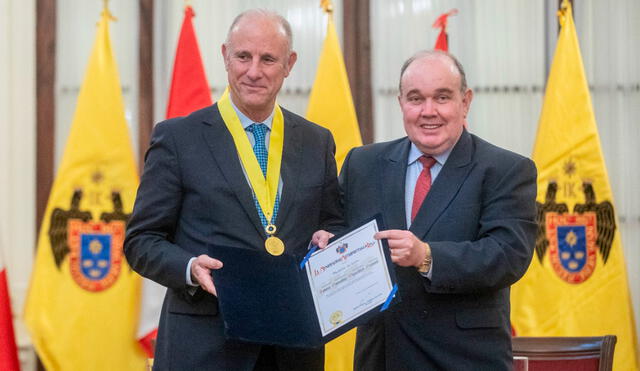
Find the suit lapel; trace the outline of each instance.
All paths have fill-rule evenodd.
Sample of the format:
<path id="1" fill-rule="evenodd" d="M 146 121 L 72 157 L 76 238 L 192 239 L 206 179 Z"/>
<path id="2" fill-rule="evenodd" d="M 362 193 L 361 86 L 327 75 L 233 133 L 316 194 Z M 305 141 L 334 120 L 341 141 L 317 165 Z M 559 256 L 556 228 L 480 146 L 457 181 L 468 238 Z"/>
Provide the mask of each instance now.
<path id="1" fill-rule="evenodd" d="M 299 191 L 300 177 L 304 172 L 295 170 L 299 169 L 302 156 L 302 144 L 303 140 L 301 131 L 295 121 L 283 109 L 284 121 L 284 134 L 283 155 L 280 172 L 283 185 L 280 202 L 280 206 L 276 221 L 276 226 L 281 227 L 293 205 Z"/>
<path id="2" fill-rule="evenodd" d="M 456 195 L 473 167 L 471 161 L 473 153 L 473 146 L 470 134 L 465 130 L 456 144 L 445 164 L 432 186 L 419 211 L 414 220 L 410 229 L 418 238 L 424 238 L 440 215 L 444 212 Z"/>
<path id="3" fill-rule="evenodd" d="M 382 192 L 384 212 L 384 221 L 386 229 L 406 229 L 405 192 L 405 181 L 407 165 L 407 159 L 410 147 L 409 139 L 405 139 L 392 146 L 388 152 L 382 155 L 382 161 L 381 172 L 379 178 Z"/>
<path id="4" fill-rule="evenodd" d="M 202 120 L 207 126 L 204 131 L 204 138 L 221 172 L 254 226 L 259 233 L 266 237 L 265 232 L 256 210 L 251 190 L 242 169 L 239 157 L 231 135 L 224 123 L 215 104 L 215 108 L 211 117 L 206 117 Z"/>

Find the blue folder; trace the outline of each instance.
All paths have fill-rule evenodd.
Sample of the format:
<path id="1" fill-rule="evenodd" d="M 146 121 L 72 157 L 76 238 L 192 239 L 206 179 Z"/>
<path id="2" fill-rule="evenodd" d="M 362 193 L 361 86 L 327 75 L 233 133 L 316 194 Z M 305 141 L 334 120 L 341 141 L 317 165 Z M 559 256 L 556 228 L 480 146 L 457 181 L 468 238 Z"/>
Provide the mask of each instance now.
<path id="1" fill-rule="evenodd" d="M 387 303 L 381 305 L 323 337 L 317 317 L 304 265 L 300 264 L 303 258 L 291 255 L 272 256 L 265 250 L 215 245 L 209 247 L 209 255 L 224 262 L 223 268 L 212 271 L 218 296 L 219 307 L 225 323 L 225 336 L 229 339 L 255 343 L 305 348 L 318 347 L 379 314 L 381 310 L 400 299 L 391 294 Z M 388 262 L 392 283 L 396 283 L 395 276 L 386 241 L 382 241 Z"/>

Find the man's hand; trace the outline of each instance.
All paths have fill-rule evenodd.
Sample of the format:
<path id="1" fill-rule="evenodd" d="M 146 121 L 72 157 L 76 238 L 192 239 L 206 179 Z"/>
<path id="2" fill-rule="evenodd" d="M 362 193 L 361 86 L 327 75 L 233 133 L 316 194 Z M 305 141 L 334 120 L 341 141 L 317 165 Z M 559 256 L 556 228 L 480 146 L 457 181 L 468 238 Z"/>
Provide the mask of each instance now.
<path id="1" fill-rule="evenodd" d="M 211 273 L 211 270 L 223 268 L 223 264 L 221 261 L 212 258 L 204 254 L 197 257 L 191 264 L 191 278 L 194 283 L 198 283 L 203 290 L 217 296 L 216 290 Z"/>
<path id="2" fill-rule="evenodd" d="M 388 230 L 377 232 L 373 237 L 378 240 L 383 239 L 387 239 L 390 250 L 392 262 L 400 266 L 411 267 L 419 267 L 425 259 L 426 255 L 425 243 L 417 238 L 413 233 L 407 230 Z"/>
<path id="3" fill-rule="evenodd" d="M 324 230 L 317 230 L 313 235 L 311 241 L 312 244 L 317 246 L 322 249 L 326 248 L 327 245 L 330 238 L 334 237 L 334 234 L 331 233 Z"/>

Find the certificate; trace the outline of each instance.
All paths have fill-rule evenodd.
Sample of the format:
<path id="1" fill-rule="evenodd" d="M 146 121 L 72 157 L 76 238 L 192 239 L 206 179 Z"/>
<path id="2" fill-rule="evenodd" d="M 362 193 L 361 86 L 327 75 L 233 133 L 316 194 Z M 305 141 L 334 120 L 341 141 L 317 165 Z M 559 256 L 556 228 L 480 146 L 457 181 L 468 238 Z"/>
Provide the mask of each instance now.
<path id="1" fill-rule="evenodd" d="M 311 293 L 322 335 L 325 336 L 367 313 L 378 306 L 391 300 L 394 292 L 394 286 L 388 268 L 389 264 L 381 241 L 374 239 L 374 235 L 378 230 L 378 222 L 374 219 L 333 241 L 324 249 L 318 250 L 310 256 L 305 265 Z"/>
<path id="2" fill-rule="evenodd" d="M 212 272 L 218 296 L 217 301 L 224 322 L 225 336 L 229 339 L 255 343 L 304 348 L 317 347 L 376 316 L 399 299 L 395 294 L 395 275 L 386 242 L 374 240 L 373 236 L 379 228 L 378 218 L 336 237 L 324 250 L 309 250 L 304 258 L 287 252 L 279 256 L 270 255 L 262 248 L 246 248 L 239 246 L 209 245 L 209 255 L 224 262 L 224 267 Z"/>

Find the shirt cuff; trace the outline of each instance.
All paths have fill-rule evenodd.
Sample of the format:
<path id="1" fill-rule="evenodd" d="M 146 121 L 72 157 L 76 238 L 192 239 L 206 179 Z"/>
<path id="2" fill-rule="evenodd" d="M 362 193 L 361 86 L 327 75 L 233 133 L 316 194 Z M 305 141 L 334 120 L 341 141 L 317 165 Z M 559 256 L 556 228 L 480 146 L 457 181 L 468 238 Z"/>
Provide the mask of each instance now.
<path id="1" fill-rule="evenodd" d="M 186 271 L 186 284 L 192 287 L 197 287 L 200 285 L 198 284 L 193 282 L 191 278 L 191 266 L 196 257 L 194 257 L 189 260 Z"/>

